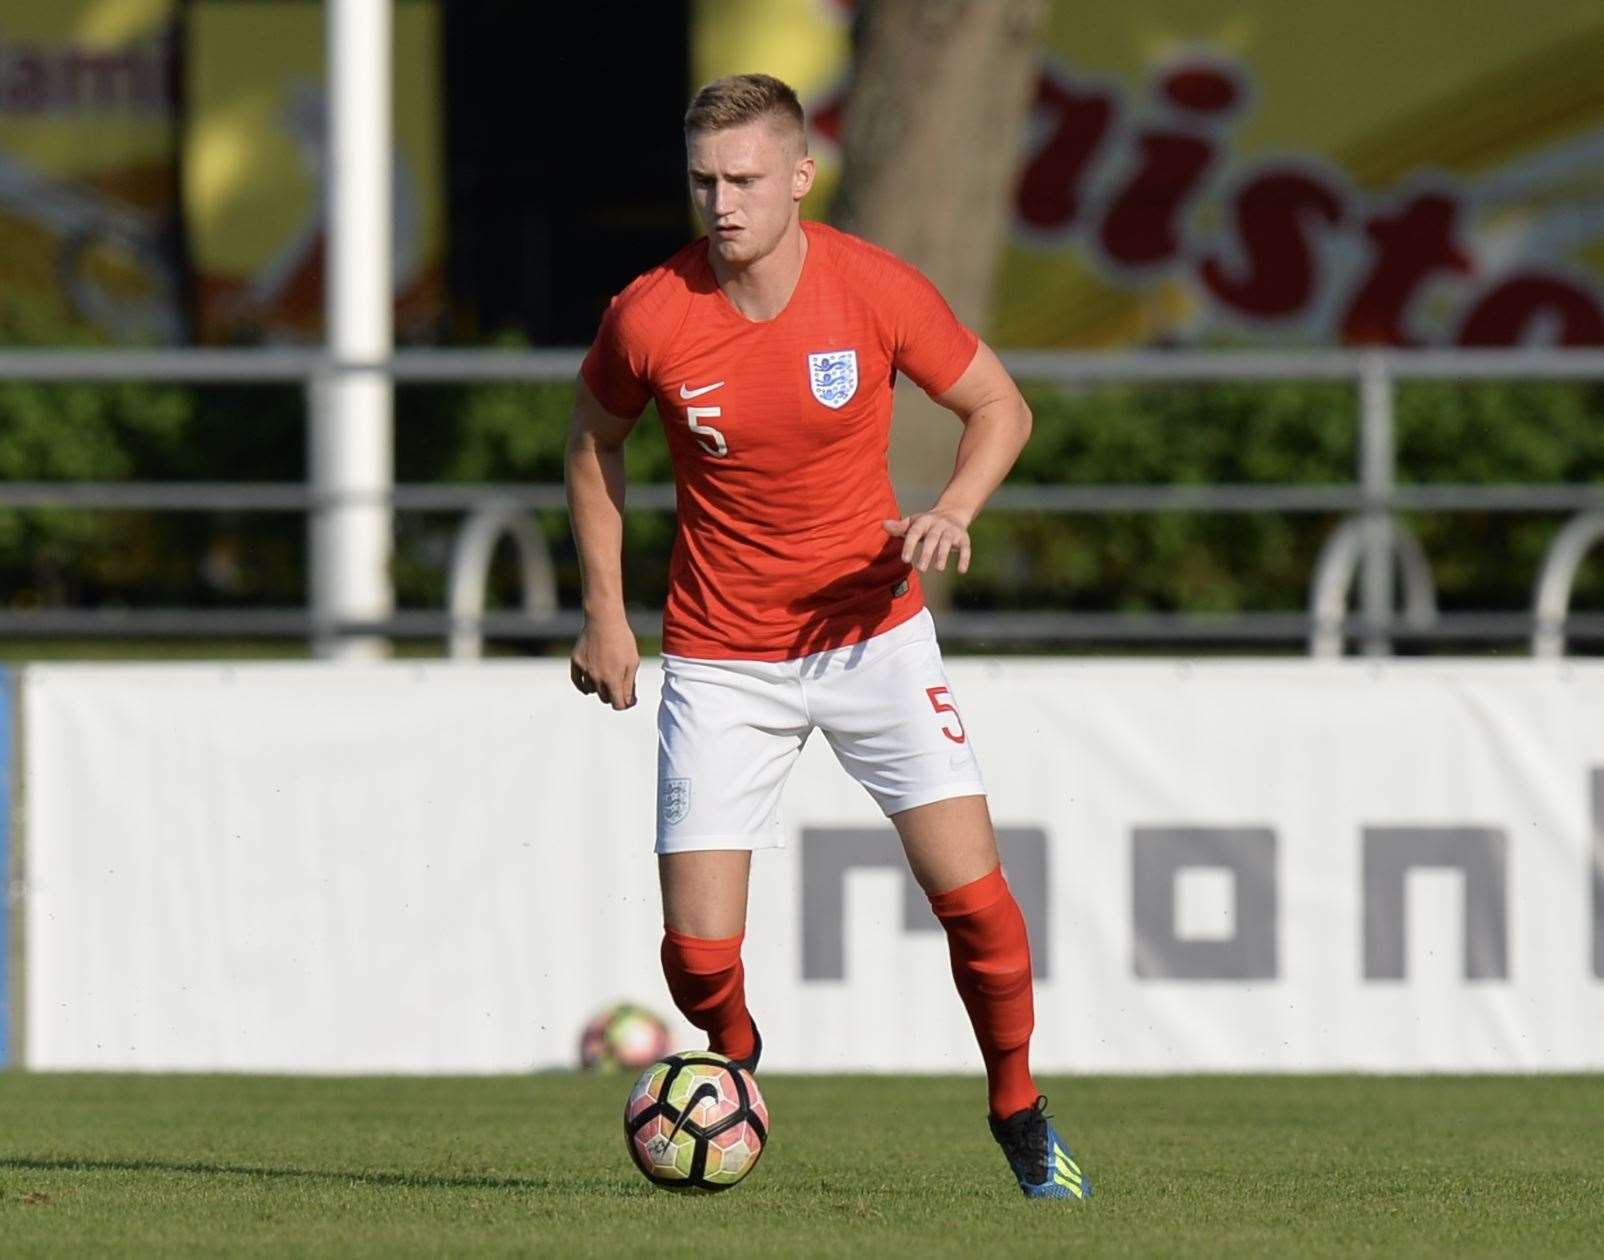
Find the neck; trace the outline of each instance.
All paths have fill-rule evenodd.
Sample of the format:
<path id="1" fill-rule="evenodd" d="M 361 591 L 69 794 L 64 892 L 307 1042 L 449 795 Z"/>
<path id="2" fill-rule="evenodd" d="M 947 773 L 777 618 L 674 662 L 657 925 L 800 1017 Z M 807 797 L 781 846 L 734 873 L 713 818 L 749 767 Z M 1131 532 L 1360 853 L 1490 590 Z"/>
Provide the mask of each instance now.
<path id="1" fill-rule="evenodd" d="M 744 317 L 755 322 L 765 322 L 778 316 L 786 307 L 799 281 L 808 245 L 799 220 L 794 218 L 775 248 L 760 258 L 744 264 L 732 264 L 721 259 L 714 250 L 709 250 L 709 260 L 720 288 L 728 299 Z"/>

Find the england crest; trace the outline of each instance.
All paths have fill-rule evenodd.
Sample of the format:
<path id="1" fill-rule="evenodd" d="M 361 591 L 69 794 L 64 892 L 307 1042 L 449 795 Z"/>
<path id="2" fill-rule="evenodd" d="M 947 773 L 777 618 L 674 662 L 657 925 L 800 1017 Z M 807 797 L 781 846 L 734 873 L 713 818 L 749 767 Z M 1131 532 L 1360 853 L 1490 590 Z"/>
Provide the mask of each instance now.
<path id="1" fill-rule="evenodd" d="M 810 384 L 813 395 L 820 403 L 833 409 L 839 409 L 854 396 L 858 385 L 858 367 L 855 349 L 808 354 Z"/>
<path id="2" fill-rule="evenodd" d="M 683 821 L 689 811 L 691 792 L 691 780 L 687 778 L 669 778 L 662 782 L 660 790 L 660 809 L 662 820 L 666 825 L 675 825 Z"/>

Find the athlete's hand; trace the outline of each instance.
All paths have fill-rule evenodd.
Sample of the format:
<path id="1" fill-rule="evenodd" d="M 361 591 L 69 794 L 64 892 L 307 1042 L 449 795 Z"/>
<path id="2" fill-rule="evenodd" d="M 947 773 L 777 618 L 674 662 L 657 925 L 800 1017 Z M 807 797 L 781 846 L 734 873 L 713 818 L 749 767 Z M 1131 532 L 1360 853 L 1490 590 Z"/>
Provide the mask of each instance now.
<path id="1" fill-rule="evenodd" d="M 933 509 L 907 517 L 883 522 L 883 526 L 890 535 L 903 538 L 902 561 L 912 564 L 922 573 L 930 567 L 933 559 L 936 571 L 944 571 L 949 557 L 955 550 L 957 554 L 956 572 L 967 573 L 971 555 L 971 544 L 967 526 L 958 514 L 943 509 Z"/>
<path id="2" fill-rule="evenodd" d="M 637 642 L 626 618 L 621 615 L 607 620 L 586 620 L 571 653 L 571 678 L 575 687 L 583 694 L 596 694 L 601 701 L 620 711 L 634 706 L 637 698 L 635 684 L 640 659 Z"/>

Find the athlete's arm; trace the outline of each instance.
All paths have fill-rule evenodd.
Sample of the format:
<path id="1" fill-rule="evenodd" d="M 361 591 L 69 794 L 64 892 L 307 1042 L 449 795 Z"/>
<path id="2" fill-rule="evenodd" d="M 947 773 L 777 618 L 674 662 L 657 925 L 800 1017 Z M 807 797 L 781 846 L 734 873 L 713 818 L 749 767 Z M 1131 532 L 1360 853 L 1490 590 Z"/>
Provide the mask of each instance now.
<path id="1" fill-rule="evenodd" d="M 1027 403 L 995 353 L 981 341 L 968 368 L 953 385 L 934 400 L 955 413 L 965 426 L 957 453 L 954 473 L 932 509 L 884 524 L 888 533 L 903 539 L 902 559 L 924 572 L 933 560 L 936 570 L 944 570 L 950 553 L 957 551 L 957 572 L 967 572 L 972 554 L 968 528 L 1013 465 L 1030 435 L 1032 419 Z"/>
<path id="2" fill-rule="evenodd" d="M 571 679 L 582 694 L 594 694 L 617 711 L 634 706 L 635 680 L 639 664 L 639 648 L 629 625 L 623 597 L 621 563 L 625 485 L 623 445 L 636 421 L 613 416 L 601 406 L 582 379 L 577 379 L 566 453 L 565 478 L 570 517 L 581 569 L 584 622 L 571 655 Z"/>

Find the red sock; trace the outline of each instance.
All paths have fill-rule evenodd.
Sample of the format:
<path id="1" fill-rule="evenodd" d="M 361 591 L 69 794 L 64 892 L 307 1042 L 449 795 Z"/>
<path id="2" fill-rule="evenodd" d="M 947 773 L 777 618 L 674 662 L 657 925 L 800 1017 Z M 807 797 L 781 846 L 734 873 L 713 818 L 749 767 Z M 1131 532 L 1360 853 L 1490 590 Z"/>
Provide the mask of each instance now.
<path id="1" fill-rule="evenodd" d="M 954 978 L 977 1037 L 987 1072 L 990 1111 L 1000 1119 L 1034 1105 L 1038 1092 L 1029 1070 L 1029 1039 L 1034 1026 L 1031 964 L 1025 922 L 999 867 L 977 881 L 931 896 L 931 906 L 947 933 Z"/>
<path id="2" fill-rule="evenodd" d="M 723 939 L 701 939 L 666 929 L 660 953 L 666 981 L 677 1007 L 691 1023 L 709 1034 L 710 1049 L 735 1059 L 748 1057 L 755 1048 L 752 1022 L 745 1003 L 741 946 L 745 933 Z"/>

